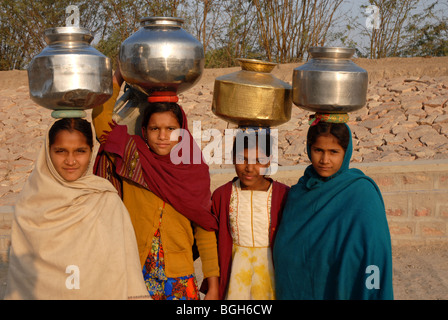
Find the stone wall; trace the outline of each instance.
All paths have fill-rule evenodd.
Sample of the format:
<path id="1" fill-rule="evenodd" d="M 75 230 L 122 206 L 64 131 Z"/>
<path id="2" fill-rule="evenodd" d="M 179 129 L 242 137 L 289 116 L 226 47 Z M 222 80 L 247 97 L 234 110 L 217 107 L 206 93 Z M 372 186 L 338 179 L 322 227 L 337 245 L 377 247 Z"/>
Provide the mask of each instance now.
<path id="1" fill-rule="evenodd" d="M 426 160 L 407 162 L 372 163 L 364 164 L 353 164 L 352 167 L 356 167 L 375 180 L 381 190 L 384 200 L 393 244 L 428 244 L 435 242 L 448 241 L 448 159 L 440 160 Z M 9 248 L 13 210 L 14 206 L 0 206 L 0 262 L 6 262 Z M 289 185 L 295 184 L 302 174 L 306 166 L 280 167 L 278 172 L 272 178 Z M 235 177 L 234 169 L 220 169 L 218 170 L 211 170 L 212 190 Z"/>
<path id="2" fill-rule="evenodd" d="M 352 163 L 351 167 L 358 168 L 375 181 L 381 190 L 385 204 L 387 217 L 393 244 L 401 245 L 412 244 L 427 244 L 448 241 L 448 158 L 438 160 L 423 160 L 392 162 L 370 163 Z M 306 166 L 296 166 L 292 167 L 279 167 L 279 171 L 273 178 L 288 185 L 294 185 L 302 175 Z M 231 168 L 226 171 L 212 171 L 212 190 L 236 176 Z"/>
<path id="3" fill-rule="evenodd" d="M 388 221 L 393 243 L 399 244 L 413 243 L 428 244 L 435 242 L 448 240 L 448 160 L 430 160 L 426 161 L 420 161 L 393 163 L 371 166 L 359 167 L 376 181 L 382 192 L 385 203 Z"/>

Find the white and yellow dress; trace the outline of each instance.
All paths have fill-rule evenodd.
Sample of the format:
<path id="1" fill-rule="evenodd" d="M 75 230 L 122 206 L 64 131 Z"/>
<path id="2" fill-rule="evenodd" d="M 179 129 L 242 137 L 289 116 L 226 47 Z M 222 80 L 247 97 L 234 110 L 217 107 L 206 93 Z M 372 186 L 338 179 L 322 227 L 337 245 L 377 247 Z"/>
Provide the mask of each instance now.
<path id="1" fill-rule="evenodd" d="M 232 264 L 229 284 L 226 299 L 233 300 L 264 300 L 275 299 L 275 292 L 274 273 L 271 250 L 269 240 L 271 200 L 272 192 L 272 183 L 267 191 L 262 191 L 242 190 L 240 186 L 240 180 L 238 179 L 233 183 L 229 211 L 229 217 L 230 231 L 233 239 L 232 256 Z"/>

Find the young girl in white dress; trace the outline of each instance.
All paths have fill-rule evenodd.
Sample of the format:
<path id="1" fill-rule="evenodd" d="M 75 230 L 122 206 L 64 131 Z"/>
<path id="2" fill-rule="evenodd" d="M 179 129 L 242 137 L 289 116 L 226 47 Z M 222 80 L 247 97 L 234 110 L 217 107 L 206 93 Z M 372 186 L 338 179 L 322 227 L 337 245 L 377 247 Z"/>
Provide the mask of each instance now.
<path id="1" fill-rule="evenodd" d="M 260 300 L 275 299 L 274 272 L 272 258 L 272 249 L 277 226 L 289 187 L 271 179 L 265 173 L 270 164 L 272 147 L 270 134 L 263 131 L 247 131 L 239 132 L 236 137 L 233 150 L 233 156 L 237 177 L 217 189 L 213 194 L 213 210 L 219 221 L 219 229 L 217 233 L 220 270 L 220 298 L 234 300 Z"/>

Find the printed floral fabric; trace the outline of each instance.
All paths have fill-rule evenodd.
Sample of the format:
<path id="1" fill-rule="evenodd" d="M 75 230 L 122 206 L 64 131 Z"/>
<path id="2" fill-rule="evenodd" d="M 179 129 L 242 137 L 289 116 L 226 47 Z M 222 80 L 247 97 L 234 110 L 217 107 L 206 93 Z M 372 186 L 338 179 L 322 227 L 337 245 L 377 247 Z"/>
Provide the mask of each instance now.
<path id="1" fill-rule="evenodd" d="M 275 300 L 275 295 L 274 270 L 272 262 L 272 254 L 270 248 L 260 248 L 242 247 L 234 244 L 232 252 L 232 269 L 226 299 L 229 300 Z"/>
<path id="2" fill-rule="evenodd" d="M 317 113 L 315 114 L 310 116 L 309 119 L 309 125 L 314 126 L 312 125 L 317 125 L 320 121 L 324 122 L 335 123 L 347 123 L 349 120 L 349 115 L 346 113 L 335 113 L 329 114 L 321 113 Z"/>
<path id="3" fill-rule="evenodd" d="M 175 278 L 170 278 L 166 277 L 164 269 L 165 264 L 164 259 L 164 254 L 160 234 L 160 229 L 158 228 L 154 235 L 151 248 L 142 270 L 147 289 L 149 293 L 154 300 L 199 300 L 199 294 L 196 279 L 194 274 Z M 163 211 L 161 212 L 159 223 L 160 226 Z"/>

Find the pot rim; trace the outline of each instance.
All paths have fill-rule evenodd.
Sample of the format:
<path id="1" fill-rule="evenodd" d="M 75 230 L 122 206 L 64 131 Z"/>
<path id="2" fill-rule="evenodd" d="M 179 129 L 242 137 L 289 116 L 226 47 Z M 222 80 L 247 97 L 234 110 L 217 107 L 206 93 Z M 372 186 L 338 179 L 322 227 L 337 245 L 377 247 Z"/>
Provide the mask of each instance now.
<path id="1" fill-rule="evenodd" d="M 269 73 L 273 70 L 276 65 L 277 67 L 277 63 L 276 63 L 265 61 L 255 59 L 237 58 L 236 60 L 240 63 L 242 70 Z"/>
<path id="2" fill-rule="evenodd" d="M 313 47 L 309 47 L 308 51 L 312 58 L 323 58 L 344 59 L 349 59 L 353 56 L 355 52 L 355 48 L 339 47 L 319 47 L 315 46 Z"/>
<path id="3" fill-rule="evenodd" d="M 175 26 L 180 27 L 184 23 L 185 19 L 176 17 L 168 17 L 157 16 L 153 17 L 145 17 L 140 20 L 140 24 L 142 27 L 155 26 Z"/>
<path id="4" fill-rule="evenodd" d="M 89 29 L 81 27 L 56 27 L 52 28 L 44 30 L 44 36 L 46 43 L 51 44 L 56 42 L 77 41 L 81 41 L 85 42 L 90 43 L 94 38 Z"/>

